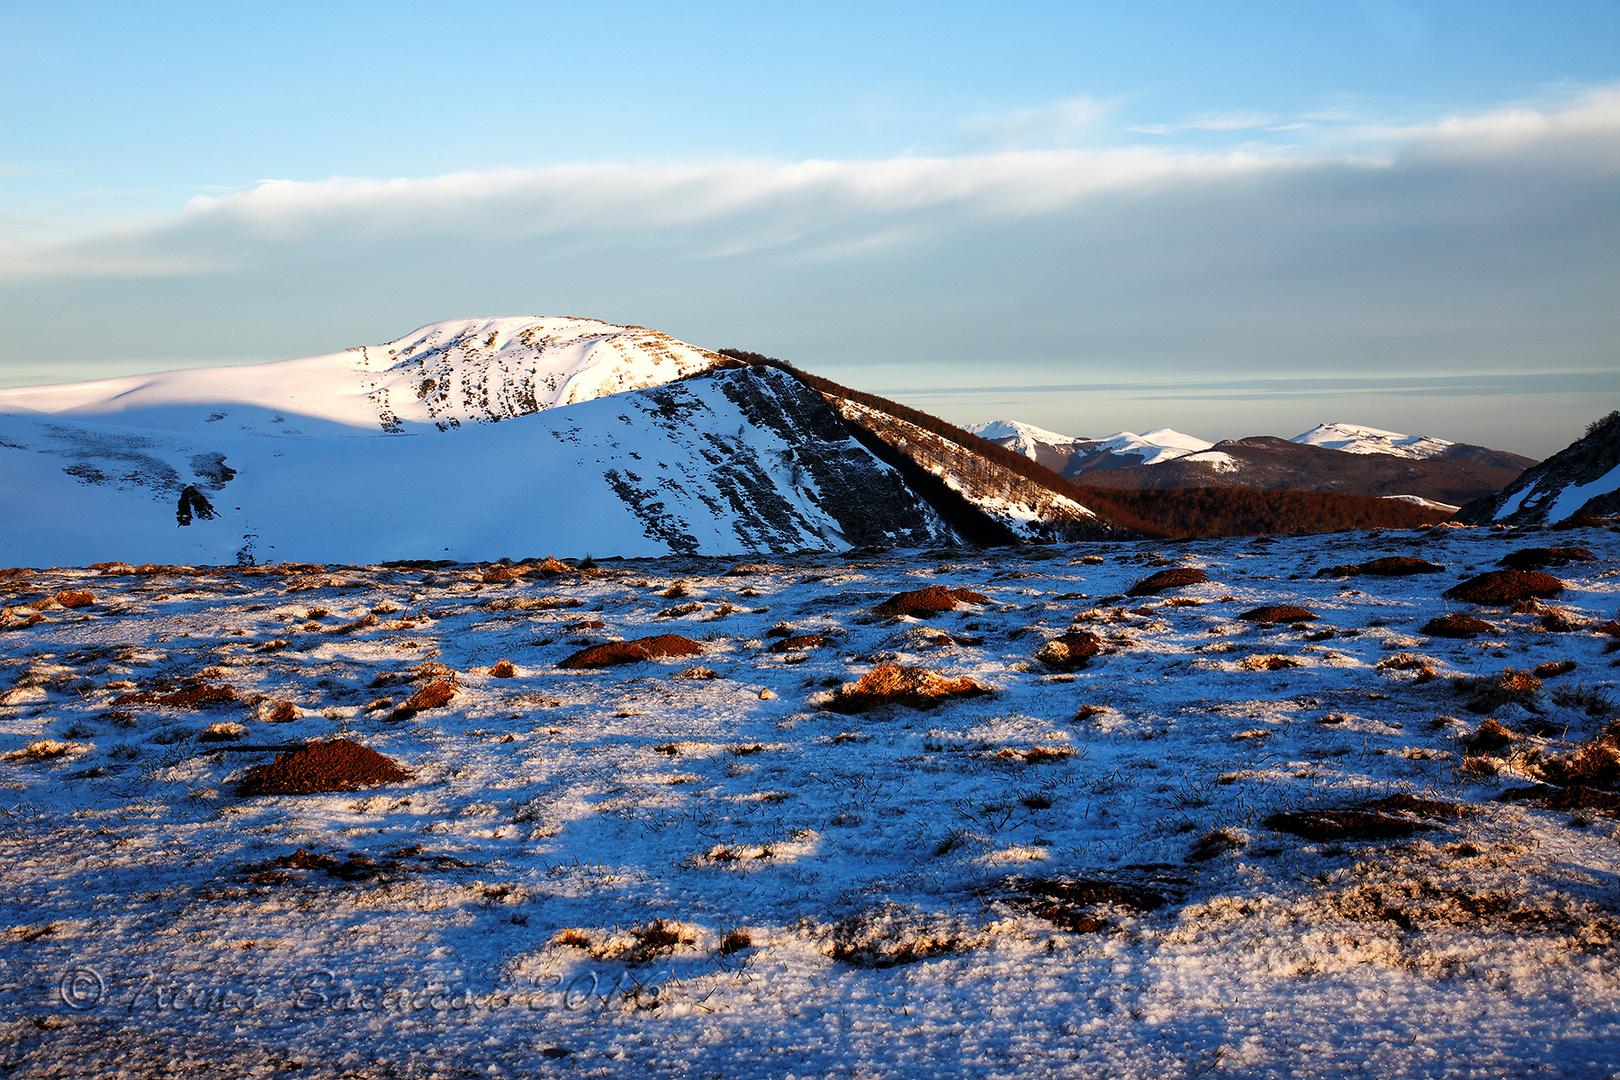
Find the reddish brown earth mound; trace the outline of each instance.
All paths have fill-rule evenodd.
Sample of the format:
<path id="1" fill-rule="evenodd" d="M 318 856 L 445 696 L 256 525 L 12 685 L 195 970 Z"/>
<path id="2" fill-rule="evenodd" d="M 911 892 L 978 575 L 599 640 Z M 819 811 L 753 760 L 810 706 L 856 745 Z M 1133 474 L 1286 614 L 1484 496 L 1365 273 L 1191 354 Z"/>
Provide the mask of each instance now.
<path id="1" fill-rule="evenodd" d="M 311 743 L 296 751 L 277 755 L 273 762 L 249 769 L 237 786 L 237 793 L 242 796 L 301 794 L 354 790 L 407 780 L 411 777 L 392 759 L 346 739 Z"/>
<path id="2" fill-rule="evenodd" d="M 63 608 L 76 608 L 93 604 L 96 600 L 89 590 L 63 590 L 53 595 L 52 600 Z"/>
<path id="3" fill-rule="evenodd" d="M 856 682 L 839 686 L 826 708 L 839 713 L 857 713 L 892 704 L 923 710 L 930 709 L 947 700 L 980 696 L 992 693 L 990 688 L 969 677 L 948 677 L 923 668 L 885 663 L 874 668 Z"/>
<path id="4" fill-rule="evenodd" d="M 825 647 L 828 643 L 828 639 L 825 635 L 817 634 L 808 634 L 789 637 L 771 646 L 769 651 L 773 653 L 782 653 L 815 649 Z"/>
<path id="5" fill-rule="evenodd" d="M 1505 605 L 1534 598 L 1546 598 L 1558 595 L 1566 587 L 1558 579 L 1544 573 L 1519 570 L 1500 570 L 1486 572 L 1454 586 L 1443 593 L 1446 598 L 1483 605 Z"/>
<path id="6" fill-rule="evenodd" d="M 516 673 L 515 667 L 508 659 L 502 659 L 490 668 L 490 677 L 505 679 L 515 677 Z"/>
<path id="7" fill-rule="evenodd" d="M 1573 561 L 1592 561 L 1597 557 L 1587 549 L 1575 547 L 1559 547 L 1547 548 L 1533 547 L 1510 553 L 1499 560 L 1499 565 L 1510 569 L 1525 571 L 1539 570 L 1549 566 L 1562 566 Z"/>
<path id="8" fill-rule="evenodd" d="M 1086 666 L 1093 657 L 1104 651 L 1104 643 L 1099 636 L 1088 631 L 1071 631 L 1051 640 L 1036 653 L 1035 660 L 1048 667 L 1060 671 L 1074 671 Z"/>
<path id="9" fill-rule="evenodd" d="M 1406 556 L 1392 556 L 1375 559 L 1358 565 L 1360 574 L 1379 576 L 1403 576 L 1444 572 L 1445 567 L 1422 559 Z"/>
<path id="10" fill-rule="evenodd" d="M 1168 589 L 1201 583 L 1208 580 L 1207 575 L 1202 569 L 1190 568 L 1173 568 L 1155 573 L 1133 585 L 1126 595 L 1133 597 L 1155 595 Z"/>
<path id="11" fill-rule="evenodd" d="M 990 603 L 987 597 L 964 588 L 948 589 L 942 586 L 931 586 L 924 589 L 899 593 L 878 605 L 875 609 L 877 614 L 885 616 L 908 616 L 918 618 L 928 618 L 942 612 L 953 610 L 961 603 L 981 605 Z"/>
<path id="12" fill-rule="evenodd" d="M 665 634 L 622 642 L 612 642 L 583 649 L 562 660 L 558 666 L 567 669 L 590 669 L 672 657 L 700 655 L 703 651 L 701 644 L 679 635 Z"/>
<path id="13" fill-rule="evenodd" d="M 1534 786 L 1510 789 L 1496 797 L 1501 801 L 1528 801 L 1547 809 L 1559 811 L 1596 810 L 1608 816 L 1620 817 L 1620 793 L 1605 791 L 1582 785 L 1573 785 L 1563 789 L 1542 783 Z"/>
<path id="14" fill-rule="evenodd" d="M 236 690 L 228 685 L 214 685 L 188 680 L 182 687 L 169 691 L 147 691 L 123 694 L 113 700 L 112 705 L 133 704 L 157 704 L 180 708 L 204 708 L 236 701 Z"/>
<path id="15" fill-rule="evenodd" d="M 1454 613 L 1435 617 L 1428 621 L 1422 628 L 1421 632 L 1427 635 L 1448 638 L 1471 638 L 1477 635 L 1496 633 L 1496 628 L 1489 623 L 1476 617 L 1459 613 Z"/>
<path id="16" fill-rule="evenodd" d="M 1238 615 L 1239 620 L 1269 624 L 1313 621 L 1319 618 L 1316 614 L 1302 607 L 1286 605 L 1270 605 L 1253 609 Z"/>

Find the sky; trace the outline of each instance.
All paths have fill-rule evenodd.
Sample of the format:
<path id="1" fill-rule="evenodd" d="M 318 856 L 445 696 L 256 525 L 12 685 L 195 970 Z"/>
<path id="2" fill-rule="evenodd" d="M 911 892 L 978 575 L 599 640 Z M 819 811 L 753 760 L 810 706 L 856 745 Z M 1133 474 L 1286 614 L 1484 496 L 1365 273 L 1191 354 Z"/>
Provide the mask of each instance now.
<path id="1" fill-rule="evenodd" d="M 108 4 L 0 2 L 0 386 L 63 382 L 170 368 L 269 361 L 391 340 L 436 319 L 496 315 L 579 315 L 658 328 L 697 345 L 754 349 L 962 423 L 1009 417 L 1078 436 L 1169 426 L 1210 439 L 1299 432 L 1325 421 L 1349 422 L 1547 456 L 1620 402 L 1620 3 L 1465 2 L 881 4 Z"/>

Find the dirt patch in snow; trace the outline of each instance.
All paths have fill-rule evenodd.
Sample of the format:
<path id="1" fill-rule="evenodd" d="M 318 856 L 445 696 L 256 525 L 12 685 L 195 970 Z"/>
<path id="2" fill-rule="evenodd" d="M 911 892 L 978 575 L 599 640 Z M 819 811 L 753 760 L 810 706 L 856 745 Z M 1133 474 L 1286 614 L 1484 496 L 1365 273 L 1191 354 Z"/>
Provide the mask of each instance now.
<path id="1" fill-rule="evenodd" d="M 874 609 L 877 614 L 890 617 L 903 616 L 918 618 L 929 618 L 940 613 L 953 610 L 961 604 L 985 605 L 991 602 L 986 596 L 963 588 L 950 589 L 943 586 L 931 586 L 923 589 L 899 593 L 882 602 Z"/>
<path id="2" fill-rule="evenodd" d="M 311 743 L 296 751 L 277 755 L 271 763 L 250 768 L 237 784 L 237 794 L 243 796 L 302 794 L 355 790 L 408 780 L 410 776 L 393 759 L 346 739 Z"/>
<path id="3" fill-rule="evenodd" d="M 1528 571 L 1540 570 L 1549 566 L 1559 567 L 1575 561 L 1593 561 L 1596 557 L 1590 550 L 1577 547 L 1533 547 L 1510 553 L 1499 560 L 1499 565 L 1513 570 Z"/>
<path id="4" fill-rule="evenodd" d="M 1306 608 L 1289 605 L 1268 605 L 1249 610 L 1237 616 L 1240 620 L 1265 624 L 1270 624 L 1315 621 L 1320 617 Z"/>
<path id="5" fill-rule="evenodd" d="M 1063 634 L 1046 643 L 1035 655 L 1035 660 L 1049 668 L 1060 671 L 1073 671 L 1085 667 L 1092 658 L 1106 651 L 1102 639 L 1090 631 L 1072 631 Z"/>
<path id="6" fill-rule="evenodd" d="M 558 666 L 567 669 L 592 669 L 673 657 L 700 655 L 704 650 L 699 643 L 680 635 L 664 634 L 622 642 L 611 642 L 582 649 L 559 662 Z"/>
<path id="7" fill-rule="evenodd" d="M 1443 593 L 1446 598 L 1476 604 L 1500 606 L 1533 599 L 1543 599 L 1558 595 L 1566 588 L 1561 581 L 1547 574 L 1534 571 L 1512 570 L 1488 571 L 1455 585 Z"/>
<path id="8" fill-rule="evenodd" d="M 1421 628 L 1421 633 L 1434 637 L 1455 638 L 1471 638 L 1481 634 L 1496 633 L 1496 628 L 1491 624 L 1474 616 L 1460 613 L 1451 613 L 1432 618 Z"/>
<path id="9" fill-rule="evenodd" d="M 1206 571 L 1195 568 L 1174 568 L 1157 572 L 1137 582 L 1128 590 L 1127 595 L 1134 597 L 1156 595 L 1168 589 L 1201 583 L 1208 580 Z"/>

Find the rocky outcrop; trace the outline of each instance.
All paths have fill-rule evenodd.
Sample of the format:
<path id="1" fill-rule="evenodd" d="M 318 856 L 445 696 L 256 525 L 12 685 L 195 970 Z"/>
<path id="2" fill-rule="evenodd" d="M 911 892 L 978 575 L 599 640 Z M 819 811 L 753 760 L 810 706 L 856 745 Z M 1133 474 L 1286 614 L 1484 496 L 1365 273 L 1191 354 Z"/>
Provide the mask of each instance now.
<path id="1" fill-rule="evenodd" d="M 1620 413 L 1614 413 L 1594 426 L 1585 436 L 1551 458 L 1525 471 L 1518 479 L 1498 492 L 1472 501 L 1460 509 L 1455 519 L 1467 524 L 1554 524 L 1579 515 L 1606 516 L 1620 513 Z"/>

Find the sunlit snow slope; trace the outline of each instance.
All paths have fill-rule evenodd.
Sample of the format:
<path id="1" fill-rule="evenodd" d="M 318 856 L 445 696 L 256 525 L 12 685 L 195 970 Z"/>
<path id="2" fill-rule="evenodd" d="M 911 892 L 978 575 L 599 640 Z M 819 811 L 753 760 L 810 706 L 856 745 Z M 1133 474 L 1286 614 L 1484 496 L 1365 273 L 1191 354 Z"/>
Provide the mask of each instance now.
<path id="1" fill-rule="evenodd" d="M 1382 454 L 1415 459 L 1423 459 L 1443 455 L 1455 443 L 1426 436 L 1412 436 L 1364 426 L 1339 423 L 1324 423 L 1289 440 L 1294 443 L 1318 446 L 1354 454 Z"/>
<path id="2" fill-rule="evenodd" d="M 234 414 L 238 407 L 173 384 L 179 403 L 163 404 L 155 381 L 128 380 L 148 403 L 133 411 L 146 426 L 134 426 L 105 398 L 63 387 L 36 391 L 32 400 L 61 405 L 80 392 L 76 415 L 0 414 L 0 498 L 11 511 L 0 517 L 0 565 L 79 565 L 103 561 L 209 564 L 280 561 L 367 563 L 404 558 L 489 559 L 547 554 L 651 556 L 673 553 L 732 554 L 880 544 L 920 545 L 947 541 L 952 534 L 894 472 L 855 442 L 821 397 L 781 371 L 730 370 L 455 430 L 338 426 L 330 419 L 359 411 L 356 399 L 334 392 L 335 379 L 312 381 L 328 421 L 274 415 L 262 423 L 189 422 L 189 412 Z M 547 405 L 592 396 L 606 384 L 653 379 L 659 366 L 587 339 L 559 352 L 574 362 L 570 375 L 532 400 Z M 419 335 L 408 341 L 439 342 L 410 350 L 429 373 L 450 339 Z M 486 370 L 501 370 L 499 332 L 481 323 L 493 354 L 482 354 Z M 178 513 L 189 489 L 208 502 L 217 516 Z M 662 367 L 671 370 L 702 354 L 671 347 Z M 272 400 L 272 382 L 259 379 L 257 402 Z M 463 417 L 470 374 L 456 392 Z M 309 363 L 329 374 L 339 366 L 323 358 Z M 165 415 L 177 421 L 168 431 L 151 426 Z"/>
<path id="3" fill-rule="evenodd" d="M 142 427 L 197 431 L 233 428 L 267 434 L 330 432 L 329 424 L 399 431 L 418 425 L 452 426 L 469 421 L 496 421 L 620 392 L 663 384 L 715 366 L 721 357 L 651 330 L 586 319 L 514 317 L 447 321 L 431 324 L 395 341 L 324 355 L 265 364 L 183 370 L 65 385 L 0 390 L 0 413 L 37 412 Z"/>

